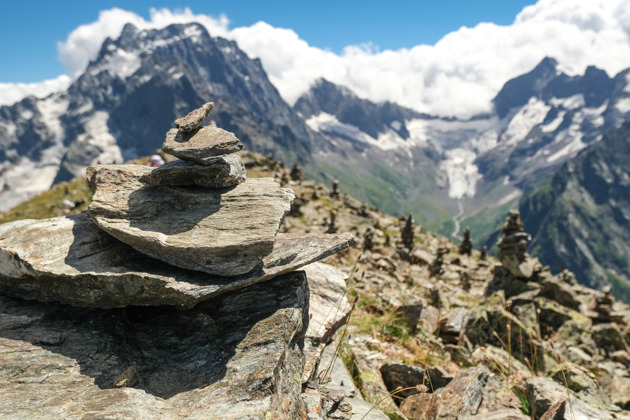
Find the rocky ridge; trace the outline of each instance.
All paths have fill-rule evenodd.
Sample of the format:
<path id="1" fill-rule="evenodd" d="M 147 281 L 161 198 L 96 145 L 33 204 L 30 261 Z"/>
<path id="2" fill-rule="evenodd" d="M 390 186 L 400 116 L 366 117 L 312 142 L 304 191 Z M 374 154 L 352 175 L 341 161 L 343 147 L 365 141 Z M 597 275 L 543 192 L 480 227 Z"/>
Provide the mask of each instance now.
<path id="1" fill-rule="evenodd" d="M 343 181 L 329 189 L 303 178 L 297 166 L 290 169 L 263 156 L 240 152 L 249 176 L 272 176 L 284 187 L 291 187 L 296 197 L 277 235 L 319 235 L 328 232 L 351 232 L 362 238 L 362 245 L 337 254 L 327 260 L 330 265 L 307 266 L 306 271 L 311 293 L 308 330 L 305 334 L 300 400 L 295 393 L 285 392 L 287 408 L 294 401 L 297 418 L 366 418 L 408 418 L 412 419 L 457 418 L 489 419 L 522 418 L 629 418 L 630 372 L 630 308 L 607 294 L 578 285 L 568 270 L 555 275 L 525 252 L 521 242 L 529 237 L 517 213 L 510 215 L 505 226 L 503 261 L 494 260 L 466 244 L 465 251 L 445 238 L 426 231 L 409 217 L 395 220 L 345 194 Z M 165 328 L 156 332 L 153 323 L 129 308 L 122 326 L 111 322 L 101 329 L 109 334 L 105 346 L 121 352 L 83 362 L 88 376 L 101 371 L 105 389 L 128 367 L 125 362 L 147 348 L 129 340 L 138 332 L 161 337 L 166 342 L 174 336 Z M 5 298 L 13 302 L 0 330 L 11 346 L 20 343 L 45 350 L 63 348 L 61 330 L 35 320 L 38 304 Z M 20 375 L 14 361 L 12 373 L 18 378 L 6 388 L 14 399 L 17 380 L 34 383 L 49 374 L 34 367 Z M 253 294 L 276 287 L 298 290 L 297 284 L 278 277 L 250 288 Z M 152 373 L 146 360 L 137 367 L 139 381 L 127 391 L 145 390 Z M 190 400 L 182 399 L 187 390 L 150 407 L 184 407 Z M 194 311 L 207 310 L 219 300 L 210 299 L 189 311 L 197 323 L 209 318 Z M 286 378 L 299 372 L 282 363 L 278 364 Z M 200 346 L 189 348 L 188 357 L 196 357 L 204 353 Z M 286 296 L 283 312 L 298 315 Z M 173 360 L 173 372 L 184 365 L 180 358 Z M 152 360 L 169 360 L 168 355 L 155 353 Z M 335 319 L 321 321 L 323 313 L 336 315 Z M 105 311 L 100 316 L 107 321 L 112 313 Z M 86 319 L 78 315 L 69 314 L 67 319 Z M 347 282 L 349 303 L 343 296 Z M 197 389 L 198 385 L 193 381 L 186 386 Z M 64 358 L 68 369 L 77 369 Z M 319 275 L 309 271 L 314 266 Z"/>

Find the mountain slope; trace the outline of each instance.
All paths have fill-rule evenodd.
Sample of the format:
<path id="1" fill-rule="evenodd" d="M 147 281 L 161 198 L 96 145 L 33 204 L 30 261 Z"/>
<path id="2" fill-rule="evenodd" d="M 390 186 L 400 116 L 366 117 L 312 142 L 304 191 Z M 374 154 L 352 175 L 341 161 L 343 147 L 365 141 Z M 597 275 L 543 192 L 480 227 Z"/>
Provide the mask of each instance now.
<path id="1" fill-rule="evenodd" d="M 611 284 L 616 295 L 630 302 L 630 169 L 628 165 L 630 158 L 630 122 L 626 122 L 618 129 L 604 136 L 602 140 L 584 150 L 576 157 L 566 162 L 549 183 L 527 196 L 520 204 L 521 215 L 533 238 L 530 251 L 538 256 L 555 271 L 565 266 L 574 271 L 579 281 L 592 287 L 600 288 L 607 284 Z"/>

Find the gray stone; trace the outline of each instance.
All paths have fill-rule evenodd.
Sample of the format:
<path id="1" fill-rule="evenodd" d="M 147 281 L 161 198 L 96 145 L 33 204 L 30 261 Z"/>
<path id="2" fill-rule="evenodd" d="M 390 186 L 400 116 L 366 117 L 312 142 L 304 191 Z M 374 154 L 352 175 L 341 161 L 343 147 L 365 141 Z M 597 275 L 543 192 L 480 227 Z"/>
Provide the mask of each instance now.
<path id="1" fill-rule="evenodd" d="M 466 419 L 475 415 L 482 401 L 484 388 L 488 380 L 490 373 L 485 366 L 477 366 L 465 370 L 458 375 L 445 387 L 432 394 L 416 394 L 405 399 L 400 407 L 401 411 L 410 418 L 453 418 Z"/>
<path id="2" fill-rule="evenodd" d="M 463 333 L 469 320 L 472 312 L 468 309 L 463 307 L 459 307 L 451 310 L 444 315 L 444 316 L 440 318 L 439 322 L 440 331 L 445 334 L 450 335 L 458 336 Z"/>
<path id="3" fill-rule="evenodd" d="M 566 405 L 566 401 L 558 401 L 551 406 L 543 415 L 539 420 L 564 420 L 565 416 Z"/>
<path id="4" fill-rule="evenodd" d="M 278 183 L 271 178 L 250 179 L 228 190 L 175 187 L 151 187 L 141 183 L 138 178 L 152 169 L 139 165 L 104 165 L 88 168 L 88 177 L 96 187 L 88 212 L 90 216 L 101 229 L 145 254 L 178 267 L 205 272 L 216 275 L 231 276 L 247 273 L 259 264 L 264 256 L 270 253 L 282 219 L 289 210 L 294 194 L 292 190 L 280 188 Z"/>
<path id="5" fill-rule="evenodd" d="M 77 215 L 41 220 L 23 220 L 0 225 L 0 293 L 12 296 L 49 302 L 61 302 L 77 306 L 111 308 L 133 305 L 171 305 L 181 308 L 189 308 L 214 296 L 267 280 L 343 250 L 356 243 L 356 238 L 350 234 L 279 234 L 272 253 L 264 258 L 262 267 L 243 275 L 227 278 L 194 271 L 181 269 L 147 257 L 99 229 L 84 212 Z"/>
<path id="6" fill-rule="evenodd" d="M 179 419 L 303 419 L 306 411 L 300 399 L 301 387 L 300 377 L 303 360 L 299 346 L 308 322 L 308 289 L 305 275 L 300 272 L 286 275 L 261 285 L 224 295 L 186 311 L 164 308 L 135 307 L 111 310 L 76 308 L 58 304 L 46 304 L 0 296 L 0 416 L 4 419 L 81 419 L 92 418 Z M 137 372 L 136 384 L 116 389 L 114 382 L 131 365 Z M 62 337 L 54 343 L 49 342 L 52 334 Z"/>
<path id="7" fill-rule="evenodd" d="M 515 408 L 509 409 L 503 409 L 499 410 L 489 413 L 478 414 L 468 418 L 468 420 L 529 420 L 530 418 L 519 410 Z"/>
<path id="8" fill-rule="evenodd" d="M 335 339 L 325 346 L 321 353 L 321 357 L 320 362 L 317 367 L 317 374 L 313 375 L 313 379 L 317 381 L 317 383 L 322 384 L 328 388 L 342 390 L 346 397 L 360 397 L 360 392 L 355 386 L 352 376 L 349 372 L 337 351 L 339 343 L 339 334 Z"/>
<path id="9" fill-rule="evenodd" d="M 306 357 L 303 382 L 315 379 L 316 371 L 324 348 L 331 337 L 346 321 L 351 309 L 346 296 L 346 283 L 347 275 L 340 270 L 330 265 L 322 263 L 314 263 L 303 267 L 308 279 L 310 293 L 309 312 L 310 323 L 305 338 L 304 352 Z"/>
<path id="10" fill-rule="evenodd" d="M 185 160 L 190 160 L 198 162 L 202 164 L 208 164 L 216 160 L 218 156 L 229 154 L 243 149 L 243 145 L 235 135 L 225 130 L 215 127 L 209 127 L 207 126 L 193 130 L 189 134 L 176 129 L 172 129 L 168 131 L 162 148 L 164 152 L 168 153 Z"/>
<path id="11" fill-rule="evenodd" d="M 402 362 L 392 362 L 386 364 L 381 367 L 380 371 L 384 382 L 390 392 L 394 391 L 399 387 L 405 388 L 414 387 L 418 385 L 423 385 L 427 387 L 428 392 L 432 392 L 447 385 L 454 377 L 439 366 L 424 367 L 416 366 L 412 366 Z M 405 390 L 395 395 L 403 398 L 420 393 L 416 389 Z"/>
<path id="12" fill-rule="evenodd" d="M 195 162 L 180 160 L 173 161 L 144 175 L 139 178 L 140 182 L 155 186 L 190 186 L 194 185 L 211 188 L 223 188 L 238 185 L 246 180 L 246 171 L 241 159 L 238 155 L 226 155 L 207 165 L 202 165 Z"/>
<path id="13" fill-rule="evenodd" d="M 208 116 L 213 108 L 214 104 L 213 102 L 208 102 L 201 107 L 194 110 L 184 117 L 175 120 L 175 124 L 181 131 L 185 132 L 189 132 L 199 127 Z"/>

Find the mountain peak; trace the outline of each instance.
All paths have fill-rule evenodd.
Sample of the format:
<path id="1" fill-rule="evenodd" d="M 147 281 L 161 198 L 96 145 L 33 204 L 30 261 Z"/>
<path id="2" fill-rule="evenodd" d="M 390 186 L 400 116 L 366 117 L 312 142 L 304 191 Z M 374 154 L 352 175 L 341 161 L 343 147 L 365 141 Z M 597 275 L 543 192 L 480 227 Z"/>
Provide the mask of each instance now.
<path id="1" fill-rule="evenodd" d="M 512 108 L 521 106 L 526 104 L 530 98 L 540 93 L 548 83 L 560 73 L 558 69 L 558 61 L 550 57 L 545 57 L 534 69 L 525 74 L 508 81 L 493 100 L 496 111 L 501 118 L 507 115 Z"/>

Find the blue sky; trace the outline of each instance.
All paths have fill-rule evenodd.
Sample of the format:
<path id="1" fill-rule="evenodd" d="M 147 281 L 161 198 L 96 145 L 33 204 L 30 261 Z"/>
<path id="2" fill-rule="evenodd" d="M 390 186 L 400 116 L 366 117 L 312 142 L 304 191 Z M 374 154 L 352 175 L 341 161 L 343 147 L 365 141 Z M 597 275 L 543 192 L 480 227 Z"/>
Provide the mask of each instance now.
<path id="1" fill-rule="evenodd" d="M 408 48 L 421 44 L 433 44 L 446 34 L 463 26 L 473 27 L 480 22 L 493 22 L 500 25 L 509 25 L 525 5 L 534 4 L 535 0 L 509 0 L 371 1 L 358 2 L 322 0 L 315 2 L 285 1 L 255 1 L 233 0 L 219 2 L 210 0 L 181 2 L 149 0 L 117 1 L 67 0 L 41 0 L 19 1 L 11 0 L 3 2 L 0 15 L 0 54 L 4 63 L 0 68 L 0 82 L 36 82 L 58 76 L 66 71 L 58 59 L 57 42 L 62 41 L 77 27 L 97 20 L 99 11 L 116 7 L 134 12 L 148 20 L 150 7 L 175 9 L 189 7 L 193 13 L 218 16 L 223 12 L 230 21 L 230 27 L 249 26 L 261 20 L 275 27 L 291 28 L 310 45 L 340 53 L 345 46 L 353 44 L 372 43 L 382 50 Z"/>

